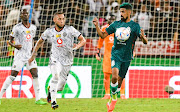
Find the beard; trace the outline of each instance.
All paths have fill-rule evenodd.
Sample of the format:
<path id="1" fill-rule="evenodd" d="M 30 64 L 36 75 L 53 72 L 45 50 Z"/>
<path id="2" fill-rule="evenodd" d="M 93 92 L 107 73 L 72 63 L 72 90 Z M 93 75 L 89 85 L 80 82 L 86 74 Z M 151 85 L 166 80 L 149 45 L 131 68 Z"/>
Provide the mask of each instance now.
<path id="1" fill-rule="evenodd" d="M 65 26 L 61 27 L 60 25 L 56 24 L 59 29 L 61 29 Z"/>
<path id="2" fill-rule="evenodd" d="M 129 17 L 124 18 L 123 16 L 121 20 L 125 22 L 128 18 Z"/>

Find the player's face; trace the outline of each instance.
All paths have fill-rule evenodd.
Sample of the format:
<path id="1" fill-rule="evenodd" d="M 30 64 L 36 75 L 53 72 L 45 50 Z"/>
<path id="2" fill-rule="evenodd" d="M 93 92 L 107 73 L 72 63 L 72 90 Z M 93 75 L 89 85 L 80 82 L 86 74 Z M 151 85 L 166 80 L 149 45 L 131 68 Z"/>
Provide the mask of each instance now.
<path id="1" fill-rule="evenodd" d="M 130 10 L 126 10 L 125 8 L 120 8 L 121 18 L 122 21 L 126 21 L 128 19 L 129 15 L 130 11 L 129 13 Z"/>
<path id="2" fill-rule="evenodd" d="M 65 19 L 64 14 L 57 14 L 59 15 L 55 15 L 54 20 L 55 24 L 59 27 L 63 27 L 65 24 Z"/>
<path id="3" fill-rule="evenodd" d="M 25 9 L 23 9 L 20 15 L 20 16 L 23 21 L 28 21 L 29 17 L 28 11 Z"/>

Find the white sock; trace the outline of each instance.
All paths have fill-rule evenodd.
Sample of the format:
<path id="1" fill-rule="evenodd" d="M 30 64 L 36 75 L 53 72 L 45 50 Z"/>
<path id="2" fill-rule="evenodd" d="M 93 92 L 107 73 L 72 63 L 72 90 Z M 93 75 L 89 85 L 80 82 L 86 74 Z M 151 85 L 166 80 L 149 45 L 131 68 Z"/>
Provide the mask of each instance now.
<path id="1" fill-rule="evenodd" d="M 52 80 L 50 86 L 51 98 L 51 102 L 52 104 L 55 100 L 56 103 L 56 98 L 57 90 L 58 80 Z"/>
<path id="2" fill-rule="evenodd" d="M 12 85 L 12 83 L 15 79 L 17 77 L 12 76 L 8 76 L 10 77 L 7 77 L 1 89 L 0 96 L 1 99 L 6 90 L 9 86 L 11 83 Z"/>
<path id="3" fill-rule="evenodd" d="M 35 93 L 36 101 L 40 100 L 39 93 L 40 89 L 39 88 L 39 84 L 37 76 L 36 78 L 33 78 L 33 85 Z"/>
<path id="4" fill-rule="evenodd" d="M 116 93 L 120 92 L 120 88 L 117 88 Z"/>

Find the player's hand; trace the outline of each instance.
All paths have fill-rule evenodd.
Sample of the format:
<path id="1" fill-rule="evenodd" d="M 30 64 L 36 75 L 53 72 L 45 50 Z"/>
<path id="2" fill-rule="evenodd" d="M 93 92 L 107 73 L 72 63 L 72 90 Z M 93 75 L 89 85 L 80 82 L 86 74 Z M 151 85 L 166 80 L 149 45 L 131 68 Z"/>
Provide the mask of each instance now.
<path id="1" fill-rule="evenodd" d="M 100 49 L 98 49 L 96 55 L 96 59 L 99 61 L 101 61 L 101 58 Z"/>
<path id="2" fill-rule="evenodd" d="M 22 48 L 22 45 L 15 45 L 14 47 L 19 50 Z"/>
<path id="3" fill-rule="evenodd" d="M 34 57 L 30 56 L 32 57 L 28 60 L 29 66 L 31 63 L 34 59 Z"/>
<path id="4" fill-rule="evenodd" d="M 143 29 L 141 29 L 140 38 L 141 36 L 141 38 L 146 36 Z"/>
<path id="5" fill-rule="evenodd" d="M 77 44 L 73 44 L 73 50 L 77 50 L 78 49 Z"/>
<path id="6" fill-rule="evenodd" d="M 98 25 L 98 19 L 96 17 L 93 19 L 93 23 L 95 26 Z"/>
<path id="7" fill-rule="evenodd" d="M 135 51 L 133 51 L 133 57 L 137 56 L 136 55 Z"/>

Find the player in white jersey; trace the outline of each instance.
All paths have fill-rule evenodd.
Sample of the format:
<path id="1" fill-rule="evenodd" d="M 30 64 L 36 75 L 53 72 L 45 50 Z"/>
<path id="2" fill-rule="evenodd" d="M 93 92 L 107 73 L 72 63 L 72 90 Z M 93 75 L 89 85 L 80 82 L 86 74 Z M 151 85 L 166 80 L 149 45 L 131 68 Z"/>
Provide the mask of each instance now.
<path id="1" fill-rule="evenodd" d="M 30 63 L 34 60 L 38 50 L 43 43 L 46 39 L 52 43 L 51 53 L 50 58 L 50 67 L 52 74 L 52 80 L 50 84 L 50 89 L 47 90 L 49 90 L 47 99 L 50 104 L 51 101 L 51 105 L 52 109 L 54 109 L 58 108 L 57 102 L 56 101 L 56 97 L 57 91 L 62 91 L 66 83 L 67 78 L 70 70 L 73 63 L 73 50 L 79 49 L 79 48 L 83 46 L 86 42 L 85 38 L 81 35 L 81 33 L 71 26 L 65 25 L 65 20 L 64 13 L 60 12 L 56 12 L 58 13 L 55 13 L 53 20 L 55 23 L 55 27 L 49 28 L 45 30 L 41 37 L 36 44 L 35 49 L 34 47 L 33 53 L 30 59 L 29 58 L 29 63 Z M 74 38 L 76 38 L 80 41 L 78 44 L 74 44 Z"/>
<path id="2" fill-rule="evenodd" d="M 39 93 L 38 73 L 37 68 L 37 64 L 35 60 L 32 61 L 30 65 L 27 60 L 31 57 L 31 53 L 33 44 L 33 38 L 35 37 L 36 29 L 37 29 L 35 25 L 29 23 L 28 18 L 29 20 L 29 15 L 26 9 L 22 10 L 20 15 L 22 22 L 14 26 L 10 35 L 10 40 L 9 42 L 11 46 L 15 47 L 14 58 L 11 73 L 12 74 L 8 77 L 7 77 L 1 89 L 0 96 L 0 100 L 8 87 L 15 79 L 21 69 L 25 64 L 26 66 L 26 67 L 30 72 L 32 75 L 33 79 L 33 83 L 36 99 L 35 103 L 38 104 L 47 104 L 47 103 L 40 100 Z M 15 45 L 14 43 L 13 41 L 15 41 Z"/>

